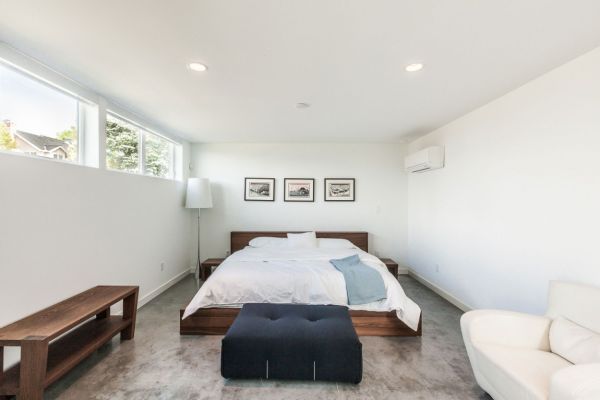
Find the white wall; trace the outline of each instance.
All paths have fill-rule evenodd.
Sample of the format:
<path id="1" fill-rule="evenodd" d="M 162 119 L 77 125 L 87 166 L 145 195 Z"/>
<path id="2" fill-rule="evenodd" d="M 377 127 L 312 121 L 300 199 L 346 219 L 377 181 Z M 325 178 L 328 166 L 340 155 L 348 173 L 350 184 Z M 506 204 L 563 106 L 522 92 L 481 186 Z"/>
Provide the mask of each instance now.
<path id="1" fill-rule="evenodd" d="M 104 117 L 107 108 L 158 132 L 166 131 L 148 119 L 131 113 L 97 93 L 93 92 L 31 58 L 0 42 L 0 59 L 41 79 L 96 104 L 86 127 L 85 163 L 94 168 L 14 154 L 0 153 L 0 327 L 88 288 L 100 284 L 127 284 L 140 286 L 139 305 L 144 304 L 190 271 L 190 250 L 193 246 L 192 211 L 184 209 L 185 180 L 189 161 L 189 145 L 175 136 L 170 137 L 182 145 L 176 161 L 180 182 L 105 170 L 104 133 Z M 5 357 L 5 368 L 18 360 L 17 348 L 8 348 Z M 161 272 L 162 261 L 165 265 Z"/>
<path id="2" fill-rule="evenodd" d="M 600 285 L 599 228 L 600 222 L 600 48 L 545 75 L 410 144 L 411 151 L 435 144 L 446 145 L 446 168 L 409 177 L 408 237 L 409 265 L 417 273 L 473 308 L 496 307 L 540 313 L 544 311 L 548 280 L 562 279 Z"/>
<path id="3" fill-rule="evenodd" d="M 406 176 L 402 167 L 406 145 L 361 143 L 351 144 L 300 143 L 282 144 L 238 144 L 197 144 L 192 146 L 193 174 L 211 179 L 215 208 L 202 210 L 202 258 L 213 256 L 224 256 L 229 247 L 229 233 L 233 230 L 347 230 L 369 231 L 370 235 L 370 250 L 382 256 L 391 257 L 402 264 L 406 254 Z M 287 178 L 316 178 L 315 203 L 292 203 L 283 201 L 283 180 Z M 275 202 L 244 202 L 244 177 L 276 177 Z M 324 202 L 323 178 L 356 178 L 356 202 Z"/>
<path id="4" fill-rule="evenodd" d="M 189 272 L 192 223 L 192 211 L 183 207 L 185 187 L 183 182 L 134 175 L 9 154 L 0 154 L 0 327 L 76 293 L 98 284 L 140 285 L 140 302 L 162 288 L 172 279 Z M 16 357 L 14 351 L 7 356 L 7 364 L 13 363 Z M 167 264 L 161 272 L 160 264 L 163 260 Z"/>

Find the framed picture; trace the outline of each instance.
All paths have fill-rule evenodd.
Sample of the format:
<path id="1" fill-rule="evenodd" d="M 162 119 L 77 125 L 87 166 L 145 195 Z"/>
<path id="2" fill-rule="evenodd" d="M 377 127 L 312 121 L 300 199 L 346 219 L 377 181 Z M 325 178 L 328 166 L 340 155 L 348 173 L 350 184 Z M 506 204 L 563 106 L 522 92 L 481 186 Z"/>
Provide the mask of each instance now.
<path id="1" fill-rule="evenodd" d="M 284 178 L 284 201 L 289 202 L 314 202 L 314 179 L 310 178 Z"/>
<path id="2" fill-rule="evenodd" d="M 275 178 L 245 178 L 245 188 L 244 201 L 274 201 L 275 197 Z"/>
<path id="3" fill-rule="evenodd" d="M 325 190 L 324 191 L 325 201 L 355 201 L 355 178 L 325 178 L 324 181 Z"/>

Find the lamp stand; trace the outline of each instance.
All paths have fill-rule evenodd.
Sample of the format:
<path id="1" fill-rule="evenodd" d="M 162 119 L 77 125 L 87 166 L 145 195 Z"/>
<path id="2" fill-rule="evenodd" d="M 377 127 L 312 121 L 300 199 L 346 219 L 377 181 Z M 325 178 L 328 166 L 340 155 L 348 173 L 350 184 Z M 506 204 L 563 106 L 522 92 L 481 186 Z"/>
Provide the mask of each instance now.
<path id="1" fill-rule="evenodd" d="M 200 278 L 201 267 L 200 248 L 200 208 L 198 208 L 198 216 L 197 221 L 198 235 L 197 239 L 198 239 L 197 249 L 198 253 L 197 256 L 197 260 L 195 272 L 195 278 L 198 286 L 199 286 Z"/>

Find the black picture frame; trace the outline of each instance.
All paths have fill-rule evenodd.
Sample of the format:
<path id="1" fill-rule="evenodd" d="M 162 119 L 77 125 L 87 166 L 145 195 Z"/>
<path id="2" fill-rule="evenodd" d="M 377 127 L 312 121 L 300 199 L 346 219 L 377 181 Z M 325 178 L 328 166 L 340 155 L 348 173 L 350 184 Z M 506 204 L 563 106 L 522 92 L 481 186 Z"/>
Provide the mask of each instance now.
<path id="1" fill-rule="evenodd" d="M 356 182 L 355 178 L 324 178 L 324 201 L 329 202 L 338 202 L 342 201 L 347 202 L 354 202 L 356 199 Z M 330 194 L 328 186 L 332 184 L 340 184 L 338 185 L 346 184 L 350 185 L 349 192 L 349 196 L 341 196 L 338 198 Z"/>
<path id="2" fill-rule="evenodd" d="M 283 196 L 284 202 L 315 202 L 315 189 L 316 187 L 314 178 L 284 178 L 283 192 Z M 292 199 L 290 194 L 288 192 L 288 181 L 298 181 L 298 183 L 304 181 L 310 184 L 312 191 L 310 198 L 306 198 Z"/>
<path id="3" fill-rule="evenodd" d="M 268 201 L 275 202 L 275 178 L 262 178 L 246 177 L 244 180 L 244 201 Z M 253 183 L 270 185 L 270 196 L 263 198 L 250 196 L 250 191 L 251 193 L 250 185 Z"/>

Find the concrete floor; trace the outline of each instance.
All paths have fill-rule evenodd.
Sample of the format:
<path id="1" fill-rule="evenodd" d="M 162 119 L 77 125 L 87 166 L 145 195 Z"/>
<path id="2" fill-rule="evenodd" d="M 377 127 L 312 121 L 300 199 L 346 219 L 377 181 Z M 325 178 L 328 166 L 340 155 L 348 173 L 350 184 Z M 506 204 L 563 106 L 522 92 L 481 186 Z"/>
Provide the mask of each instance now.
<path id="1" fill-rule="evenodd" d="M 144 307 L 139 311 L 135 340 L 119 343 L 118 336 L 48 389 L 45 399 L 128 399 L 261 399 L 424 399 L 491 400 L 475 383 L 461 338 L 459 323 L 461 311 L 410 277 L 401 275 L 400 281 L 406 292 L 424 310 L 423 338 L 360 337 L 363 347 L 363 381 L 358 385 L 345 384 L 283 381 L 226 381 L 220 375 L 220 336 L 179 336 L 178 329 L 179 308 L 188 302 L 197 290 L 193 278 L 186 278 Z"/>

